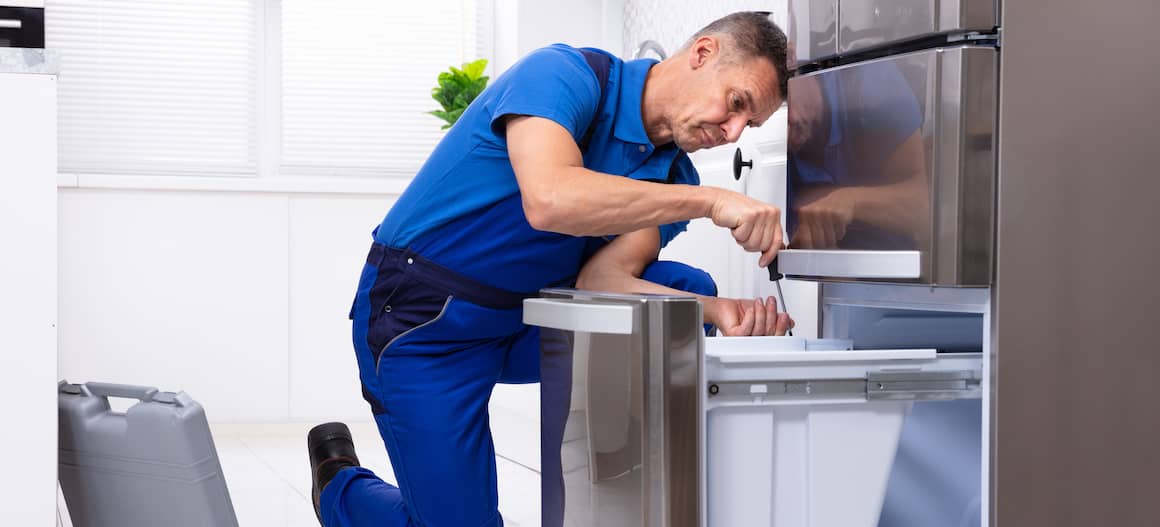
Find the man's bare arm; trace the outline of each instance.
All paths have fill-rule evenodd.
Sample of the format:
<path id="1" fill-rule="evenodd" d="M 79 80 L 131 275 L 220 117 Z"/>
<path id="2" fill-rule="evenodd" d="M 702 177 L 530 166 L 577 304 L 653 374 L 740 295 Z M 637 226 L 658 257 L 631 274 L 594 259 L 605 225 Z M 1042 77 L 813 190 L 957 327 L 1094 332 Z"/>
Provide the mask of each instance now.
<path id="1" fill-rule="evenodd" d="M 764 253 L 761 259 L 767 265 L 781 246 L 780 209 L 737 193 L 718 188 L 645 182 L 600 173 L 584 168 L 580 150 L 567 130 L 551 120 L 533 116 L 513 116 L 508 118 L 506 129 L 509 155 L 522 196 L 525 215 L 535 229 L 579 236 L 619 234 L 669 223 L 708 216 L 716 225 L 731 229 L 734 238 L 748 251 Z"/>
<path id="2" fill-rule="evenodd" d="M 658 228 L 647 228 L 620 236 L 592 256 L 581 271 L 577 284 L 582 289 L 630 293 L 646 293 L 691 295 L 692 293 L 681 291 L 648 281 L 640 278 L 646 266 L 655 261 L 660 250 L 660 237 Z M 694 295 L 702 304 L 706 322 L 715 325 L 726 335 L 784 335 L 793 323 L 786 313 L 777 313 L 775 299 L 743 300 Z"/>

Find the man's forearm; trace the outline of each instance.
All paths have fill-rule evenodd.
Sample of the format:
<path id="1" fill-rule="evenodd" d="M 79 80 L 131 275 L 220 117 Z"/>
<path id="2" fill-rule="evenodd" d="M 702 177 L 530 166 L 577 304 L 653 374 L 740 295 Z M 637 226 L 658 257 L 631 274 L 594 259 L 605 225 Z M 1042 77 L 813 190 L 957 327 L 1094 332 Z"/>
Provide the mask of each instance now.
<path id="1" fill-rule="evenodd" d="M 524 193 L 524 208 L 533 227 L 542 230 L 577 236 L 593 236 L 625 233 L 644 228 L 708 216 L 721 190 L 712 187 L 639 181 L 624 177 L 604 174 L 579 167 L 561 168 L 551 187 Z"/>
<path id="2" fill-rule="evenodd" d="M 615 269 L 595 269 L 585 268 L 581 273 L 576 286 L 581 289 L 622 293 L 641 293 L 692 296 L 702 303 L 705 321 L 711 324 L 716 324 L 715 297 L 703 296 L 657 284 L 637 277 L 630 273 Z"/>

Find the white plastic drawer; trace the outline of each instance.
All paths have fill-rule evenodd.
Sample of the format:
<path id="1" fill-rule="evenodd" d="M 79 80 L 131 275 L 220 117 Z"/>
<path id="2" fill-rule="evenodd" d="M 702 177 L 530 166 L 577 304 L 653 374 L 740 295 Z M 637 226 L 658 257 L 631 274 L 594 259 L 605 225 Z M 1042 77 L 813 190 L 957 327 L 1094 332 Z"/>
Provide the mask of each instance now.
<path id="1" fill-rule="evenodd" d="M 740 525 L 790 527 L 872 527 L 877 524 L 904 421 L 915 400 L 979 397 L 980 354 L 939 354 L 933 349 L 877 350 L 852 350 L 852 341 L 807 339 L 794 337 L 714 337 L 705 339 L 704 451 L 706 520 L 709 527 Z"/>

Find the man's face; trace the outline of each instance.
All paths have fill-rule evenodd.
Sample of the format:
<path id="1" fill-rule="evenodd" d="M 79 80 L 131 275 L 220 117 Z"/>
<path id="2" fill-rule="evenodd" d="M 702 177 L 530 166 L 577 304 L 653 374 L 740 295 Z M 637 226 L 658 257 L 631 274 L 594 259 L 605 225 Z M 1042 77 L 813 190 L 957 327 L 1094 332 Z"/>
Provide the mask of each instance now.
<path id="1" fill-rule="evenodd" d="M 777 74 L 773 65 L 765 58 L 751 58 L 722 61 L 718 55 L 713 62 L 693 72 L 676 111 L 673 115 L 673 138 L 678 147 L 687 152 L 736 142 L 746 126 L 761 126 L 783 102 L 777 91 Z"/>
<path id="2" fill-rule="evenodd" d="M 823 139 L 824 127 L 823 97 L 820 85 L 816 76 L 805 76 L 793 80 L 790 90 L 790 96 L 788 102 L 788 115 L 787 146 L 789 151 L 798 152 L 808 145 L 817 143 Z"/>

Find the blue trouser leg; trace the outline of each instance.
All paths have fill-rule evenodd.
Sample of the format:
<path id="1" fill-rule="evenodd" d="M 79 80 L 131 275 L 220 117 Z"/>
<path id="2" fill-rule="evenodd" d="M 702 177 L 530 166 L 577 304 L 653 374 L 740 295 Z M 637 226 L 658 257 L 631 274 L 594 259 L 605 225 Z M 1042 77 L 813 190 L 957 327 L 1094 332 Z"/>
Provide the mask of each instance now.
<path id="1" fill-rule="evenodd" d="M 571 333 L 552 329 L 541 329 L 540 347 L 542 380 L 540 393 L 541 417 L 541 526 L 563 526 L 565 493 L 561 451 L 567 419 L 570 411 L 573 374 L 573 353 Z"/>
<path id="2" fill-rule="evenodd" d="M 704 296 L 717 296 L 718 291 L 715 282 L 707 272 L 678 262 L 668 261 L 657 261 L 646 267 L 642 274 L 641 278 L 648 281 L 683 291 Z M 705 323 L 704 328 L 706 334 L 711 334 L 712 326 Z"/>
<path id="3" fill-rule="evenodd" d="M 704 296 L 717 296 L 717 287 L 714 281 L 708 273 L 702 270 L 679 262 L 667 261 L 656 261 L 646 267 L 643 272 L 641 278 L 647 281 L 673 288 L 679 290 Z"/>
<path id="4" fill-rule="evenodd" d="M 378 377 L 368 390 L 382 409 L 375 417 L 390 456 L 399 488 L 388 486 L 368 471 L 343 470 L 326 488 L 320 500 L 327 526 L 338 526 L 503 526 L 497 506 L 495 451 L 488 426 L 487 405 L 494 384 L 503 376 L 512 338 L 504 335 L 503 326 L 517 336 L 523 330 L 517 315 L 504 314 L 452 298 L 435 319 L 413 331 L 401 335 L 389 345 L 374 369 Z M 391 312 L 403 311 L 405 307 L 395 304 Z"/>
<path id="5" fill-rule="evenodd" d="M 327 526 L 455 526 L 503 526 L 497 505 L 495 453 L 488 424 L 487 403 L 495 382 L 534 382 L 540 379 L 540 331 L 521 325 L 521 310 L 486 307 L 455 297 L 429 281 L 417 281 L 389 266 L 368 264 L 364 270 L 352 317 L 354 321 L 353 335 L 364 395 L 370 402 L 400 487 L 387 484 L 367 469 L 353 468 L 341 471 L 319 496 L 323 520 Z M 547 510 L 557 510 L 562 521 L 563 488 L 559 447 L 568 411 L 569 394 L 543 400 L 544 502 Z M 710 293 L 700 272 L 678 264 L 659 262 L 645 274 L 663 284 L 703 294 Z M 571 377 L 570 364 L 543 365 L 545 378 Z"/>
<path id="6" fill-rule="evenodd" d="M 325 488 L 320 497 L 320 505 L 323 521 L 327 526 L 350 525 L 399 526 L 416 525 L 410 522 L 401 492 L 398 488 L 386 483 L 368 469 L 358 467 L 345 469 L 339 472 Z"/>

